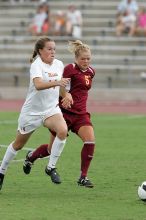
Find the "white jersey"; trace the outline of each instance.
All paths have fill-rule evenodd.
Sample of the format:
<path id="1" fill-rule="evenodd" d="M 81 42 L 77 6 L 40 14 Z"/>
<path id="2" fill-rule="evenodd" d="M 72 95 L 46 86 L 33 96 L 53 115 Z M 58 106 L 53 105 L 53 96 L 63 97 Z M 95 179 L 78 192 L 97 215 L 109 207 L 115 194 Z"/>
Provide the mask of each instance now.
<path id="1" fill-rule="evenodd" d="M 43 62 L 42 61 L 40 57 L 39 57 L 31 64 L 30 71 L 30 83 L 28 93 L 25 101 L 22 107 L 21 114 L 36 115 L 44 115 L 44 114 L 57 106 L 59 101 L 59 91 L 60 87 L 58 86 L 47 89 L 41 90 L 37 90 L 34 85 L 33 80 L 33 79 L 37 77 L 41 77 L 44 81 L 50 82 L 56 80 L 61 80 L 63 72 L 64 66 L 62 62 L 62 61 L 55 59 L 51 65 L 47 64 Z"/>

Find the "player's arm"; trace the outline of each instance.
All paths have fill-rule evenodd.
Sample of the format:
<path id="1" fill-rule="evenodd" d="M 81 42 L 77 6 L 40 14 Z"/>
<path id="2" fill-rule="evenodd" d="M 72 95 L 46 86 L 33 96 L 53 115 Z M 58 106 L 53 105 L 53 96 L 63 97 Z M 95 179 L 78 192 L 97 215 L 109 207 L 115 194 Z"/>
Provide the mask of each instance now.
<path id="1" fill-rule="evenodd" d="M 45 81 L 40 77 L 35 77 L 33 80 L 34 85 L 37 90 L 42 90 L 51 88 L 57 86 L 64 87 L 68 85 L 69 81 L 69 79 L 67 78 L 62 78 L 62 79 L 58 81 L 54 80 L 50 81 Z"/>
<path id="2" fill-rule="evenodd" d="M 60 95 L 62 98 L 61 102 L 62 106 L 62 107 L 67 108 L 71 108 L 71 106 L 73 103 L 73 99 L 71 93 L 69 92 L 70 90 L 71 85 L 72 71 L 72 64 L 67 65 L 64 69 L 63 74 L 64 79 L 65 78 L 70 78 L 70 80 L 68 84 L 65 88 L 60 88 Z"/>

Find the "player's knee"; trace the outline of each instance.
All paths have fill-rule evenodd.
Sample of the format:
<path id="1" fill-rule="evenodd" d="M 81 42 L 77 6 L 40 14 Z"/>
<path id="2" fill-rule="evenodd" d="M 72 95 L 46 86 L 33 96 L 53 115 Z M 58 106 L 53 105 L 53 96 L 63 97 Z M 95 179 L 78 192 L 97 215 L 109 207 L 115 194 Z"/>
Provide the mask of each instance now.
<path id="1" fill-rule="evenodd" d="M 25 140 L 22 138 L 16 138 L 13 143 L 13 147 L 16 151 L 21 150 L 24 146 L 26 144 L 27 140 Z"/>
<path id="2" fill-rule="evenodd" d="M 18 141 L 13 143 L 13 148 L 17 151 L 22 149 L 24 145 L 25 144 L 19 141 L 18 143 Z"/>
<path id="3" fill-rule="evenodd" d="M 61 129 L 59 129 L 61 130 L 57 132 L 57 136 L 62 140 L 64 140 L 67 136 L 67 129 L 65 128 Z"/>

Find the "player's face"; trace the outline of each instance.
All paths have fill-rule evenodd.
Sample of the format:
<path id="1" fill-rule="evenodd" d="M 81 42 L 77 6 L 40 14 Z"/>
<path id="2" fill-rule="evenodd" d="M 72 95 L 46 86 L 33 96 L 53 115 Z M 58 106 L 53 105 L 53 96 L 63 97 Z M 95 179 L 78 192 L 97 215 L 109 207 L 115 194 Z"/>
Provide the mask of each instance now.
<path id="1" fill-rule="evenodd" d="M 77 58 L 76 56 L 76 62 L 79 67 L 81 70 L 85 70 L 89 67 L 91 60 L 91 52 L 89 51 L 85 51 L 81 53 L 80 54 Z"/>
<path id="2" fill-rule="evenodd" d="M 56 49 L 55 42 L 51 41 L 50 42 L 46 42 L 45 46 L 44 48 L 39 50 L 40 55 L 43 62 L 50 64 L 52 63 L 55 57 L 55 53 Z"/>

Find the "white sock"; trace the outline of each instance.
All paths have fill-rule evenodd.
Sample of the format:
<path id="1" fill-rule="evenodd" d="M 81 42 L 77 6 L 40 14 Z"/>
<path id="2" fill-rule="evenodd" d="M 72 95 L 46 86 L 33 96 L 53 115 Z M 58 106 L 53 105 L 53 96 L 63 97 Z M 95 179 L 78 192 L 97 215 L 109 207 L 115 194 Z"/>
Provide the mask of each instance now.
<path id="1" fill-rule="evenodd" d="M 17 150 L 16 152 L 12 145 L 12 142 L 8 147 L 2 161 L 0 168 L 0 173 L 5 174 L 9 164 L 13 159 L 16 155 L 17 154 Z"/>
<path id="2" fill-rule="evenodd" d="M 55 168 L 57 162 L 63 150 L 64 146 L 66 142 L 66 139 L 63 140 L 59 139 L 56 135 L 56 138 L 54 140 L 51 151 L 49 162 L 47 168 L 49 169 L 51 168 Z"/>

